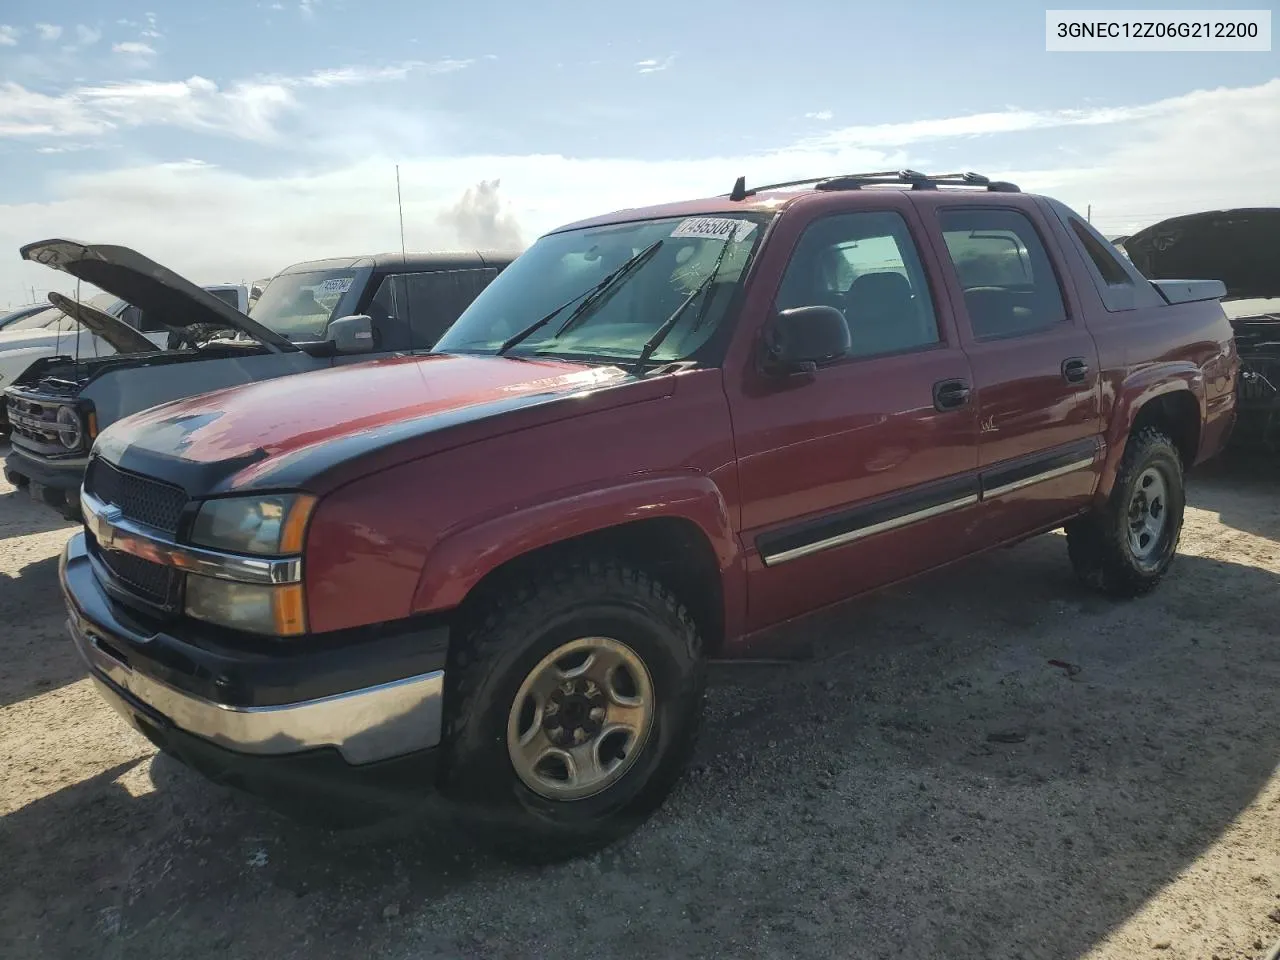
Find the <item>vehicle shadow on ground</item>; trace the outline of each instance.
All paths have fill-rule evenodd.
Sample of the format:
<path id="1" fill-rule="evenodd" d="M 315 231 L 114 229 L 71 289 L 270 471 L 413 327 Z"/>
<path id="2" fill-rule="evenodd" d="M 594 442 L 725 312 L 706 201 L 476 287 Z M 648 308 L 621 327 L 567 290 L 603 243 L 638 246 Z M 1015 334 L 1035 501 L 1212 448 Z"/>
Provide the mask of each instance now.
<path id="1" fill-rule="evenodd" d="M 40 866 L 5 878 L 21 895 L 1 899 L 8 957 L 80 955 L 93 944 L 137 956 L 495 956 L 846 956 L 855 940 L 859 957 L 1081 957 L 1200 856 L 1256 797 L 1280 759 L 1280 717 L 1266 709 L 1280 680 L 1280 651 L 1273 642 L 1280 578 L 1262 569 L 1184 555 L 1160 592 L 1121 604 L 1082 591 L 1069 576 L 1061 536 L 1048 535 L 813 618 L 800 629 L 814 636 L 822 659 L 785 667 L 718 669 L 704 735 L 693 768 L 665 808 L 624 844 L 599 856 L 543 869 L 514 867 L 480 854 L 446 827 L 397 824 L 373 830 L 331 834 L 286 821 L 160 757 L 150 764 L 152 791 L 136 797 L 114 782 L 120 768 L 31 804 L 0 820 L 6 862 Z M 74 831 L 95 837 L 87 853 L 42 859 Z M 1222 629 L 1223 603 L 1232 604 L 1230 636 Z"/>
<path id="2" fill-rule="evenodd" d="M 58 558 L 54 556 L 41 559 L 22 568 L 15 578 L 0 572 L 0 664 L 0 708 L 80 680 L 85 675 L 83 665 L 68 640 L 65 624 L 66 616 L 58 583 Z"/>
<path id="3" fill-rule="evenodd" d="M 1262 537 L 1280 540 L 1280 456 L 1253 451 L 1230 450 L 1200 467 L 1188 478 L 1192 505 L 1217 513 L 1224 525 Z"/>

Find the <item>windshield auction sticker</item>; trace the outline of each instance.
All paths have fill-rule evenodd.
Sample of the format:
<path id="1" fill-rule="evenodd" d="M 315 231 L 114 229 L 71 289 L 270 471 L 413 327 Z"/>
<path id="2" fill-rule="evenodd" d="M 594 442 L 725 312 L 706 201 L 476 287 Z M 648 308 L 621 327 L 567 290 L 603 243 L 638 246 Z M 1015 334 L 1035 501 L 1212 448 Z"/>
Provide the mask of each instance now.
<path id="1" fill-rule="evenodd" d="M 749 236 L 757 225 L 754 221 L 730 218 L 710 217 L 696 217 L 683 220 L 670 235 L 674 238 L 694 237 L 740 241 Z"/>
<path id="2" fill-rule="evenodd" d="M 320 284 L 319 289 L 324 293 L 345 293 L 351 286 L 353 281 L 353 277 L 343 277 L 327 279 Z"/>

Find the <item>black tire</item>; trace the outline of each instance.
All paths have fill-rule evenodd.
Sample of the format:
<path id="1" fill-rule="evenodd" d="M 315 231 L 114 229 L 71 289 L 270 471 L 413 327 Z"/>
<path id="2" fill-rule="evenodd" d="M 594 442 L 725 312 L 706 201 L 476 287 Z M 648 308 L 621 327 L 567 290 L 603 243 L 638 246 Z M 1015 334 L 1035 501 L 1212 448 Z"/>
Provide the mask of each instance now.
<path id="1" fill-rule="evenodd" d="M 542 863 L 560 861 L 599 850 L 629 834 L 659 807 L 684 771 L 690 759 L 702 717 L 706 676 L 700 637 L 686 608 L 667 587 L 646 573 L 615 561 L 584 558 L 542 574 L 514 580 L 489 593 L 482 616 L 452 647 L 446 676 L 444 757 L 441 791 L 476 838 L 511 858 Z M 571 640 L 593 636 L 611 637 L 629 646 L 642 660 L 652 679 L 655 709 L 647 740 L 625 774 L 598 794 L 575 800 L 549 800 L 529 789 L 519 777 L 507 752 L 507 718 L 523 681 L 542 659 Z"/>
<path id="2" fill-rule="evenodd" d="M 25 489 L 29 482 L 27 477 L 5 467 L 4 472 L 5 480 L 17 489 Z"/>
<path id="3" fill-rule="evenodd" d="M 1129 436 L 1111 494 L 1105 506 L 1066 524 L 1068 553 L 1076 574 L 1087 585 L 1107 595 L 1119 598 L 1131 598 L 1150 592 L 1165 574 L 1174 560 L 1183 522 L 1185 495 L 1183 467 L 1179 452 L 1170 438 L 1155 427 L 1146 427 Z M 1129 511 L 1139 483 L 1149 470 L 1159 471 L 1165 486 L 1164 509 L 1168 512 L 1165 523 L 1150 556 L 1140 557 L 1129 543 Z"/>

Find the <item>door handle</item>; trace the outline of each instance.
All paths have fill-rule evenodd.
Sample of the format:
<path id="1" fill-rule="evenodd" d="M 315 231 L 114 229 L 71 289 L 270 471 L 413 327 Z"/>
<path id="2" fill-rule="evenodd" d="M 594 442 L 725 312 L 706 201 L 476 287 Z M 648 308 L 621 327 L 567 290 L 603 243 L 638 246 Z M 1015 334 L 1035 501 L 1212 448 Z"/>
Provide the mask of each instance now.
<path id="1" fill-rule="evenodd" d="M 1072 357 L 1063 361 L 1061 368 L 1063 379 L 1070 383 L 1082 383 L 1088 378 L 1090 371 L 1088 364 L 1082 357 Z"/>
<path id="2" fill-rule="evenodd" d="M 945 411 L 959 408 L 964 406 L 968 403 L 971 391 L 968 383 L 960 379 L 950 379 L 937 382 L 933 387 L 933 399 L 935 408 L 939 411 Z"/>

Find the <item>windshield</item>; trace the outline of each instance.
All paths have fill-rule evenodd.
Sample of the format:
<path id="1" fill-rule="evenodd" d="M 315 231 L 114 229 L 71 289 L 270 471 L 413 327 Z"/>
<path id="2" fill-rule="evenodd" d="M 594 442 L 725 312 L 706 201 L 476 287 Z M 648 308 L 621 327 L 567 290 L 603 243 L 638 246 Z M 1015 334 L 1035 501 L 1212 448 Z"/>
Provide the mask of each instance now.
<path id="1" fill-rule="evenodd" d="M 508 355 L 535 355 L 577 359 L 622 360 L 638 358 L 648 340 L 711 273 L 723 249 L 725 253 L 714 282 L 684 312 L 651 358 L 660 363 L 689 357 L 708 340 L 722 320 L 756 250 L 769 214 L 739 214 L 735 215 L 661 219 L 572 230 L 543 237 L 497 276 L 440 339 L 434 352 L 496 353 L 505 341 L 565 303 L 565 310 L 508 351 Z M 603 298 L 589 306 L 562 335 L 559 331 L 583 296 L 612 271 L 660 240 L 662 245 L 612 286 Z"/>
<path id="2" fill-rule="evenodd" d="M 50 307 L 6 326 L 3 332 L 37 329 L 60 329 L 65 332 L 78 326 L 78 322 L 67 316 L 58 307 Z M 120 302 L 118 297 L 103 292 L 83 301 L 103 311 L 115 315 L 113 308 Z"/>
<path id="3" fill-rule="evenodd" d="M 7 325 L 3 329 L 7 332 L 42 328 L 54 322 L 63 315 L 59 309 L 52 306 Z"/>
<path id="4" fill-rule="evenodd" d="M 345 293 L 352 287 L 356 274 L 356 268 L 281 275 L 271 280 L 249 313 L 253 320 L 292 341 L 304 342 L 321 340 Z"/>

